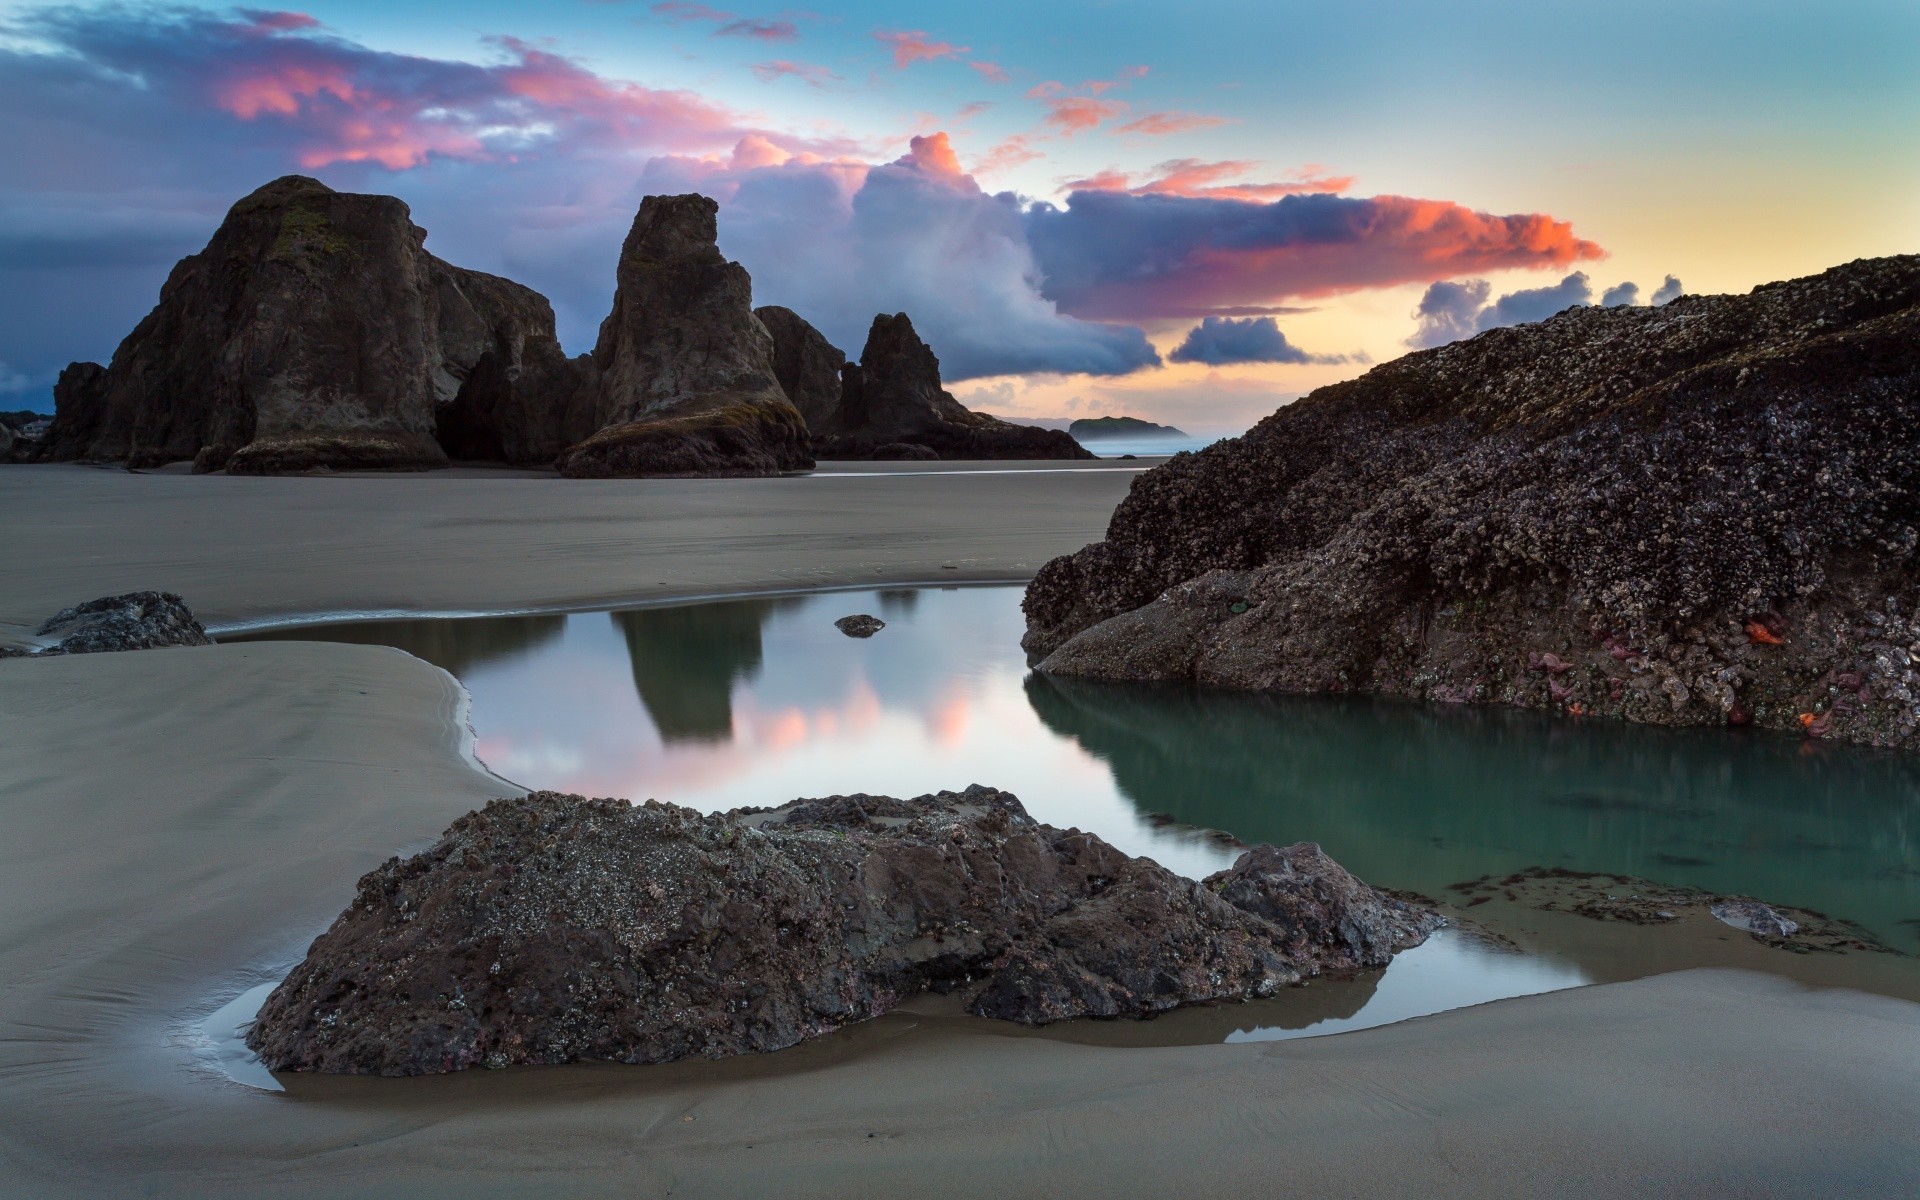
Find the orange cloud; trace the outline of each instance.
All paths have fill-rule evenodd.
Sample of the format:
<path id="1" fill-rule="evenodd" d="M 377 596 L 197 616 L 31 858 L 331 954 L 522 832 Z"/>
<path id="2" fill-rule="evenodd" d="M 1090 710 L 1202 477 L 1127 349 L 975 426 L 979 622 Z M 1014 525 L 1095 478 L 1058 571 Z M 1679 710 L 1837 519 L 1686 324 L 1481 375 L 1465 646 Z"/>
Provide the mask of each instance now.
<path id="1" fill-rule="evenodd" d="M 1145 114 L 1117 128 L 1117 133 L 1154 136 L 1168 135 L 1215 127 L 1228 123 L 1226 118 L 1183 111 L 1164 111 Z"/>
<path id="2" fill-rule="evenodd" d="M 1043 100 L 1047 110 L 1042 122 L 1068 137 L 1093 128 L 1124 113 L 1127 107 L 1124 103 L 1083 96 L 1056 96 Z"/>
<path id="3" fill-rule="evenodd" d="M 1155 175 L 1136 185 L 1131 174 L 1111 169 L 1084 178 L 1065 181 L 1062 186 L 1071 191 L 1114 191 L 1137 195 L 1171 195 L 1257 201 L 1276 199 L 1280 196 L 1321 192 L 1334 193 L 1350 190 L 1356 179 L 1351 176 L 1329 176 L 1315 163 L 1290 172 L 1291 179 L 1275 182 L 1221 184 L 1222 180 L 1246 173 L 1259 164 L 1249 160 L 1227 160 L 1210 162 L 1189 158 L 1164 161 L 1152 169 Z"/>
<path id="4" fill-rule="evenodd" d="M 1043 158 L 1044 154 L 1032 148 L 1030 139 L 1024 134 L 1014 134 L 1002 139 L 976 160 L 973 168 L 974 174 L 988 174 L 1008 169 Z"/>
<path id="5" fill-rule="evenodd" d="M 947 42 L 933 40 L 925 30 L 908 31 L 877 31 L 873 33 L 874 39 L 889 47 L 896 69 L 903 69 L 917 61 L 933 61 L 945 58 L 955 58 L 968 52 L 968 48 Z"/>
<path id="6" fill-rule="evenodd" d="M 973 70 L 988 81 L 994 83 L 1004 83 L 1008 82 L 1009 77 L 1006 71 L 998 64 L 988 61 L 970 61 L 967 65 Z"/>

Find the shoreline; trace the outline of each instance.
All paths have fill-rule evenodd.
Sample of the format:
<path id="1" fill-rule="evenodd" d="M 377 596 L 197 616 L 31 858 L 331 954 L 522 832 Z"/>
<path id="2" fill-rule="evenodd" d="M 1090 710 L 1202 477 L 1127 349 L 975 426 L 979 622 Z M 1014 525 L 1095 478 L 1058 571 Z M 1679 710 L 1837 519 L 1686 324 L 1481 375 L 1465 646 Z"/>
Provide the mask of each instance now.
<path id="1" fill-rule="evenodd" d="M 194 1048 L 195 1031 L 226 999 L 272 977 L 336 916 L 362 872 L 429 839 L 507 784 L 472 758 L 466 689 L 440 668 L 387 648 L 288 640 L 0 662 L 0 718 L 15 746 L 0 762 L 0 808 L 11 834 L 0 850 L 0 1190 L 46 1195 L 526 1194 L 530 1191 L 833 1194 L 928 1193 L 1270 1194 L 1279 1162 L 1295 1190 L 1623 1194 L 1709 1182 L 1738 1190 L 1819 1190 L 1837 1152 L 1857 1185 L 1891 1191 L 1920 1175 L 1909 1129 L 1920 1120 L 1920 1004 L 1745 970 L 1694 969 L 1495 1002 L 1355 1032 L 1248 1044 L 1098 1045 L 910 1007 L 774 1055 L 636 1069 L 598 1064 L 397 1080 L 287 1076 L 283 1095 L 230 1083 Z M 138 566 L 138 539 L 157 526 L 228 610 L 322 610 L 352 565 L 336 543 L 318 574 L 292 552 L 258 563 L 247 546 L 209 542 L 210 524 L 249 533 L 209 487 L 165 517 L 143 508 L 123 472 L 56 527 L 3 534 L 36 594 Z M 458 494 L 437 481 L 410 490 L 436 517 L 392 511 L 394 489 L 328 489 L 342 504 L 308 527 L 378 512 L 410 529 L 453 529 L 446 557 L 415 552 L 387 578 L 421 593 L 470 583 L 490 595 L 601 582 L 607 540 L 579 532 L 609 518 L 581 483 L 555 481 L 574 511 L 506 525 L 526 548 L 553 547 L 523 529 L 564 523 L 558 555 L 474 553 Z M 765 512 L 710 518 L 730 540 L 719 566 L 697 562 L 683 537 L 652 543 L 681 585 L 733 571 L 736 596 L 800 568 L 815 548 L 752 529 Z M 858 563 L 909 579 L 943 520 L 969 521 L 976 545 L 995 542 L 995 501 L 973 481 L 985 508 L 947 514 L 948 496 L 894 514 L 882 543 L 845 549 L 834 570 Z M 1097 477 L 1077 502 L 1084 528 L 1125 490 Z M 1593 928 L 1596 943 L 1651 934 L 1686 940 L 1699 931 Z M 937 586 L 1010 582 L 1020 548 L 1003 552 L 999 578 L 938 578 Z M 1752 958 L 1741 934 L 1725 967 Z M 846 589 L 902 585 L 855 576 Z"/>

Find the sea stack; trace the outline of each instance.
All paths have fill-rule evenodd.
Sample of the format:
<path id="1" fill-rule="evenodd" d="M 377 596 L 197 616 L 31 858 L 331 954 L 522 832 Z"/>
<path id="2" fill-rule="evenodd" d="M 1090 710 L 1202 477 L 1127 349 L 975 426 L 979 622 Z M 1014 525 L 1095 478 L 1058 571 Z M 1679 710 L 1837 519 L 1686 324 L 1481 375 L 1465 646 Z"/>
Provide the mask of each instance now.
<path id="1" fill-rule="evenodd" d="M 837 408 L 815 431 L 815 454 L 828 459 L 919 458 L 968 459 L 1088 459 L 1094 457 L 1064 432 L 1013 424 L 966 408 L 942 388 L 937 356 L 918 335 L 906 313 L 876 315 L 858 364 L 848 363 L 843 368 Z"/>
<path id="2" fill-rule="evenodd" d="M 774 340 L 752 310 L 750 278 L 743 267 L 724 258 L 717 247 L 717 202 L 703 195 L 646 196 L 622 248 L 612 311 L 602 324 L 591 362 L 598 375 L 597 432 L 559 456 L 560 472 L 573 477 L 640 475 L 762 475 L 812 467 L 806 423 L 784 392 L 774 370 Z"/>
<path id="3" fill-rule="evenodd" d="M 1045 565 L 1026 593 L 1027 647 L 1049 674 L 1119 679 L 1172 679 L 1279 692 L 1367 692 L 1459 703 L 1508 704 L 1669 725 L 1739 724 L 1881 745 L 1920 745 L 1920 256 L 1867 259 L 1740 296 L 1686 296 L 1660 307 L 1586 307 L 1401 358 L 1279 410 L 1245 435 L 1143 474 L 1116 511 L 1105 540 Z"/>
<path id="4" fill-rule="evenodd" d="M 445 465 L 447 457 L 435 437 L 436 407 L 453 399 L 470 369 L 486 350 L 505 345 L 514 353 L 528 341 L 553 343 L 553 314 L 542 297 L 509 281 L 456 268 L 430 255 L 406 205 L 393 197 L 341 193 L 307 177 L 288 175 L 236 202 L 204 250 L 179 262 L 165 282 L 158 305 L 122 342 L 108 367 L 77 363 L 64 372 L 56 389 L 56 415 L 43 458 L 121 461 L 134 468 L 192 459 L 197 470 L 261 473 L 327 468 L 417 469 Z"/>

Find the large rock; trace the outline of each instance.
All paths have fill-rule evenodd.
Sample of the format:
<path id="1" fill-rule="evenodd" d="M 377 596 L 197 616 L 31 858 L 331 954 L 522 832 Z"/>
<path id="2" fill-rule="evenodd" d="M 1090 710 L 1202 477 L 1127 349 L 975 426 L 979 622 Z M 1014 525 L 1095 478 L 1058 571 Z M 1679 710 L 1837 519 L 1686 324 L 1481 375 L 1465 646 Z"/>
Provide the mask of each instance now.
<path id="1" fill-rule="evenodd" d="M 190 459 L 198 469 L 256 473 L 328 468 L 416 469 L 446 464 L 435 435 L 437 407 L 453 401 L 472 366 L 491 349 L 518 358 L 532 342 L 557 352 L 551 310 L 539 295 L 505 280 L 455 268 L 429 254 L 405 204 L 393 197 L 339 193 L 312 179 L 291 175 L 264 186 L 235 204 L 205 249 L 175 266 L 154 309 L 121 344 L 103 375 L 90 363 L 69 368 L 56 392 L 57 417 L 45 458 L 124 461 L 133 468 Z"/>
<path id="2" fill-rule="evenodd" d="M 35 630 L 36 637 L 54 637 L 60 640 L 38 652 L 42 655 L 74 654 L 185 646 L 212 645 L 213 641 L 180 596 L 171 592 L 143 591 L 98 599 L 61 610 Z"/>
<path id="3" fill-rule="evenodd" d="M 47 461 L 70 461 L 86 457 L 99 434 L 106 413 L 107 370 L 96 363 L 72 363 L 60 373 L 54 388 L 55 416 L 41 448 L 40 457 Z"/>
<path id="4" fill-rule="evenodd" d="M 704 195 L 646 196 L 622 248 L 612 311 L 603 322 L 591 362 L 599 375 L 598 432 L 561 456 L 562 474 L 589 477 L 620 475 L 762 475 L 813 467 L 806 426 L 775 375 L 773 338 L 752 311 L 750 278 L 739 264 L 724 259 L 717 247 L 717 203 Z"/>
<path id="5" fill-rule="evenodd" d="M 1575 308 L 1554 318 L 1404 357 L 1281 409 L 1245 435 L 1143 474 L 1114 514 L 1106 540 L 1045 565 L 1028 590 L 1026 647 L 1050 674 L 1175 680 L 1284 692 L 1364 691 L 1453 702 L 1507 703 L 1666 724 L 1752 724 L 1874 743 L 1913 745 L 1920 722 L 1920 569 L 1920 255 L 1861 261 L 1741 296 L 1685 297 L 1665 307 Z"/>
<path id="6" fill-rule="evenodd" d="M 847 357 L 810 324 L 792 310 L 781 306 L 766 306 L 753 310 L 774 341 L 773 361 L 776 377 L 790 400 L 801 413 L 812 436 L 836 433 L 840 417 L 841 379 Z"/>
<path id="7" fill-rule="evenodd" d="M 636 1063 L 773 1050 L 883 1012 L 920 990 L 961 991 L 972 1012 L 1035 1024 L 1081 1016 L 1145 1016 L 1181 1005 L 1261 997 L 1314 973 L 1377 967 L 1439 925 L 1439 917 L 1360 884 L 1313 846 L 1262 847 L 1198 884 L 1084 833 L 1035 823 L 1012 795 L 978 787 L 909 801 L 860 794 L 708 816 L 675 806 L 542 793 L 494 803 L 457 821 L 433 848 L 365 875 L 355 900 L 265 1003 L 247 1039 L 271 1069 L 409 1075 L 487 1066 L 599 1059 Z"/>
<path id="8" fill-rule="evenodd" d="M 815 436 L 815 452 L 824 459 L 919 458 L 901 447 L 920 446 L 942 459 L 1089 459 L 1095 457 L 1064 432 L 1017 425 L 967 409 L 942 388 L 937 357 L 917 335 L 906 313 L 875 316 L 860 362 L 843 368 L 838 416 L 823 436 Z"/>

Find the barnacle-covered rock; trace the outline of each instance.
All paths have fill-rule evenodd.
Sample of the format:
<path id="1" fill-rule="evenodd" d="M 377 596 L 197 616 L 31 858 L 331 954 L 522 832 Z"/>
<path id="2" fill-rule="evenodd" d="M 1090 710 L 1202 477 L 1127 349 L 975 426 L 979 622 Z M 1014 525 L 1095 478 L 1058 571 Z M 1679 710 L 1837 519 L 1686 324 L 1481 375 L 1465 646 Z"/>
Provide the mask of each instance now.
<path id="1" fill-rule="evenodd" d="M 1588 307 L 1401 358 L 1283 408 L 1245 434 L 1140 475 L 1101 542 L 1046 564 L 1027 591 L 1025 647 L 1054 675 L 1170 679 L 1281 692 L 1362 691 L 1453 702 L 1506 703 L 1664 724 L 1742 724 L 1869 743 L 1913 745 L 1920 722 L 1920 568 L 1920 255 L 1860 261 L 1740 296 L 1688 296 L 1662 307 Z"/>
<path id="2" fill-rule="evenodd" d="M 267 1000 L 247 1039 L 271 1069 L 399 1075 L 591 1059 L 644 1063 L 774 1050 L 878 1013 L 923 990 L 960 991 L 974 1013 L 1035 1024 L 1075 1017 L 1145 1016 L 1181 1005 L 1263 996 L 1312 974 L 1381 966 L 1442 923 L 1438 915 L 1361 884 L 1311 844 L 1249 851 L 1230 869 L 1196 883 L 1083 832 L 1036 823 L 1013 795 L 980 786 L 907 800 L 856 794 L 708 815 L 670 805 L 545 793 L 495 802 L 458 820 L 434 847 L 366 874 L 352 903 Z"/>

